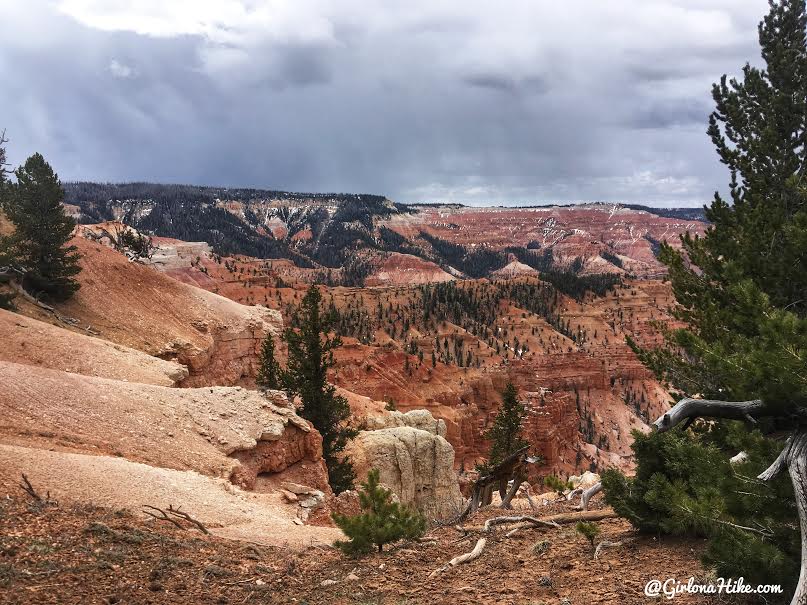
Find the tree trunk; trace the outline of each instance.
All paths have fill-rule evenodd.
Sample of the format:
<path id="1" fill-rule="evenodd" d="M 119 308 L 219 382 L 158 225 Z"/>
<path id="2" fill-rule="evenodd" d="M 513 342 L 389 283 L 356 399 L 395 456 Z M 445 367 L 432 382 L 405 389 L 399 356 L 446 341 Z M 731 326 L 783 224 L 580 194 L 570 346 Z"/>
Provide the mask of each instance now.
<path id="1" fill-rule="evenodd" d="M 513 482 L 511 487 L 503 498 L 501 504 L 501 508 L 508 509 L 512 509 L 511 501 L 515 496 L 520 486 L 524 480 L 521 476 L 517 476 L 513 478 Z"/>
<path id="2" fill-rule="evenodd" d="M 775 477 L 786 467 L 790 475 L 794 490 L 794 494 L 799 515 L 802 547 L 801 552 L 801 564 L 799 580 L 795 592 L 791 601 L 791 605 L 807 605 L 807 430 L 800 430 L 789 439 L 782 452 L 774 463 L 757 478 L 767 481 Z"/>
<path id="3" fill-rule="evenodd" d="M 494 486 L 492 483 L 484 486 L 482 489 L 481 506 L 488 506 L 492 503 L 493 491 Z"/>

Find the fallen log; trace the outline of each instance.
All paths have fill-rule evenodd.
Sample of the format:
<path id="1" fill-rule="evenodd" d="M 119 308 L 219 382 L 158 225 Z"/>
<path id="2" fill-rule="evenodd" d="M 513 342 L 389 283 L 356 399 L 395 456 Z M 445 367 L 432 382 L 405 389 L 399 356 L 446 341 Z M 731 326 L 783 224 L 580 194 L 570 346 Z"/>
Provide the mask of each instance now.
<path id="1" fill-rule="evenodd" d="M 561 524 L 575 523 L 579 521 L 598 521 L 617 517 L 617 515 L 610 507 L 592 511 L 582 511 L 567 513 L 562 513 L 540 518 L 545 521 L 550 521 Z"/>
<path id="2" fill-rule="evenodd" d="M 540 522 L 540 525 L 546 525 L 552 527 L 582 521 L 594 522 L 617 517 L 616 513 L 610 508 L 605 508 L 600 510 L 563 513 L 537 518 L 534 519 Z M 484 525 L 480 526 L 469 526 L 465 528 L 470 532 L 486 532 Z M 532 524 L 531 525 L 536 526 L 539 524 Z"/>

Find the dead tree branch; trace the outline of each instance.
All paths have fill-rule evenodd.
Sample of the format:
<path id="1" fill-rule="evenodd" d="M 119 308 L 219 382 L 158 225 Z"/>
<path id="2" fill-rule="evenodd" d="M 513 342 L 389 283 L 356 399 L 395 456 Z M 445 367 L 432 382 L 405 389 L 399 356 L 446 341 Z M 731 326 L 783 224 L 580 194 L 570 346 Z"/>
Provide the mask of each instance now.
<path id="1" fill-rule="evenodd" d="M 584 521 L 593 522 L 618 517 L 611 507 L 598 510 L 563 513 L 537 518 L 527 516 L 523 517 L 525 525 L 518 529 L 524 529 L 528 527 L 548 526 L 554 528 L 562 525 Z M 483 533 L 487 532 L 484 525 L 480 526 L 470 526 L 466 528 L 469 531 L 478 531 Z M 500 517 L 489 520 L 485 523 L 498 519 L 521 519 L 518 517 Z"/>
<path id="2" fill-rule="evenodd" d="M 582 492 L 580 504 L 575 509 L 585 511 L 587 510 L 589 501 L 593 496 L 602 491 L 603 487 L 601 482 L 598 482 Z"/>
<path id="3" fill-rule="evenodd" d="M 458 516 L 438 524 L 446 526 L 460 523 L 470 517 L 481 507 L 491 504 L 494 490 L 498 488 L 502 496 L 502 508 L 510 508 L 510 502 L 527 475 L 526 470 L 526 465 L 536 462 L 538 459 L 527 456 L 528 447 L 525 447 L 509 456 L 486 473 L 478 478 L 474 485 L 471 496 L 464 510 Z M 512 480 L 514 484 L 507 491 L 507 484 Z"/>
<path id="4" fill-rule="evenodd" d="M 498 525 L 516 523 L 522 523 L 529 524 L 536 527 L 539 526 L 559 528 L 559 524 L 553 521 L 548 521 L 529 516 L 516 516 L 512 517 L 496 517 L 487 520 L 481 531 L 486 533 L 490 531 L 492 527 Z"/>
<path id="5" fill-rule="evenodd" d="M 199 521 L 187 513 L 180 510 L 182 508 L 173 509 L 173 507 L 169 505 L 168 512 L 176 517 L 183 519 L 195 526 L 198 530 L 204 534 L 209 535 L 210 533 L 208 529 Z"/>
<path id="6" fill-rule="evenodd" d="M 483 537 L 478 540 L 472 551 L 455 557 L 446 564 L 432 572 L 429 577 L 433 577 L 452 567 L 475 560 L 481 555 L 485 547 L 487 540 Z"/>
<path id="7" fill-rule="evenodd" d="M 596 548 L 594 554 L 594 560 L 598 559 L 599 555 L 603 549 L 608 548 L 612 548 L 621 546 L 627 543 L 632 542 L 635 538 L 630 537 L 620 541 L 612 541 L 604 540 L 599 543 Z"/>
<path id="8" fill-rule="evenodd" d="M 49 490 L 47 491 L 45 497 L 42 497 L 35 489 L 25 473 L 21 473 L 22 481 L 19 486 L 31 499 L 40 504 L 48 504 L 52 503 Z"/>
<path id="9" fill-rule="evenodd" d="M 699 417 L 708 417 L 755 421 L 755 418 L 765 415 L 765 406 L 761 400 L 755 400 L 739 402 L 733 402 L 684 398 L 679 401 L 673 408 L 655 421 L 654 426 L 660 432 L 664 432 L 676 426 L 682 422 L 687 422 L 687 425 Z"/>

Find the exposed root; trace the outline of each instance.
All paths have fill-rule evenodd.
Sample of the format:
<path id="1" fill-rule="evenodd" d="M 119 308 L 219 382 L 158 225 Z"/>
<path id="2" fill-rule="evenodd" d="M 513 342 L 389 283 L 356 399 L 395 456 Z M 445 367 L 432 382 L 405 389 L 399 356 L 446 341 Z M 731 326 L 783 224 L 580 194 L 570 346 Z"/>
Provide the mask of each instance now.
<path id="1" fill-rule="evenodd" d="M 472 551 L 455 557 L 446 564 L 432 572 L 429 577 L 433 577 L 452 567 L 465 563 L 471 562 L 479 557 L 484 549 L 486 544 L 486 538 L 480 538 L 476 544 Z"/>
<path id="2" fill-rule="evenodd" d="M 582 495 L 582 494 L 584 490 L 581 488 L 576 488 L 568 493 L 566 496 L 566 501 L 570 501 L 574 499 L 576 497 Z"/>
<path id="3" fill-rule="evenodd" d="M 603 489 L 601 482 L 598 482 L 582 492 L 580 504 L 575 508 L 578 510 L 586 511 L 588 507 L 589 500 Z"/>

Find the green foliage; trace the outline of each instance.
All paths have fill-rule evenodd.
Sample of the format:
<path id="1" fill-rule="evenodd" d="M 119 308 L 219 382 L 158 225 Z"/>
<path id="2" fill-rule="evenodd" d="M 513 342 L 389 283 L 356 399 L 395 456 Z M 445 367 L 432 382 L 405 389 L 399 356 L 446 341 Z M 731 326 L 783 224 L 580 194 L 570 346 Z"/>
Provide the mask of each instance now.
<path id="1" fill-rule="evenodd" d="M 446 265 L 461 271 L 470 277 L 475 278 L 483 277 L 489 273 L 505 266 L 508 260 L 504 253 L 487 249 L 471 248 L 444 240 L 422 231 L 419 236 L 432 247 L 439 261 Z"/>
<path id="2" fill-rule="evenodd" d="M 576 523 L 575 528 L 576 532 L 580 534 L 588 540 L 592 547 L 594 546 L 594 542 L 596 538 L 600 533 L 600 528 L 595 523 L 589 522 L 581 522 Z"/>
<path id="3" fill-rule="evenodd" d="M 420 513 L 410 507 L 393 501 L 391 492 L 379 485 L 379 471 L 373 468 L 368 474 L 367 482 L 362 483 L 362 489 L 359 493 L 361 513 L 352 517 L 335 513 L 331 516 L 337 526 L 349 537 L 350 541 L 337 541 L 336 545 L 347 554 L 354 555 L 370 553 L 374 545 L 381 552 L 384 544 L 392 543 L 402 540 L 413 540 L 422 536 L 426 529 L 426 520 Z"/>
<path id="4" fill-rule="evenodd" d="M 276 390 L 281 388 L 281 379 L 282 371 L 275 357 L 275 345 L 273 335 L 268 331 L 262 345 L 259 363 L 260 363 L 256 380 L 256 384 L 263 389 L 267 389 Z"/>
<path id="5" fill-rule="evenodd" d="M 807 191 L 804 178 L 807 167 L 806 131 L 803 117 L 807 111 L 807 69 L 805 35 L 807 19 L 803 0 L 772 1 L 770 12 L 759 27 L 759 38 L 766 70 L 746 65 L 739 80 L 723 79 L 712 88 L 716 109 L 710 118 L 709 133 L 721 160 L 730 169 L 730 204 L 718 194 L 705 214 L 712 225 L 704 237 L 683 236 L 683 253 L 664 243 L 659 256 L 669 268 L 672 286 L 679 306 L 676 313 L 690 328 L 667 331 L 667 348 L 640 352 L 644 362 L 682 391 L 713 398 L 735 400 L 762 398 L 772 411 L 783 416 L 807 404 L 807 295 Z"/>
<path id="6" fill-rule="evenodd" d="M 513 383 L 508 383 L 502 395 L 502 404 L 490 429 L 484 434 L 485 438 L 492 442 L 490 453 L 488 457 L 488 466 L 495 466 L 514 453 L 529 445 L 529 443 L 521 437 L 524 419 L 526 415 L 526 408 L 518 399 L 518 393 Z"/>
<path id="7" fill-rule="evenodd" d="M 560 496 L 567 490 L 573 489 L 572 482 L 564 480 L 559 477 L 551 475 L 544 478 L 544 485 L 550 489 L 555 490 Z"/>
<path id="8" fill-rule="evenodd" d="M 14 295 L 12 294 L 0 292 L 0 309 L 9 310 L 16 310 L 16 307 L 14 303 Z"/>
<path id="9" fill-rule="evenodd" d="M 748 432 L 739 421 L 699 427 L 699 431 L 673 431 L 648 435 L 635 431 L 633 448 L 637 463 L 636 475 L 632 479 L 613 469 L 604 472 L 602 478 L 606 502 L 642 532 L 703 537 L 709 540 L 703 563 L 715 569 L 720 577 L 744 577 L 748 583 L 778 583 L 787 589 L 792 589 L 798 576 L 800 552 L 799 534 L 794 522 L 797 516 L 790 481 L 785 475 L 767 483 L 753 479 L 777 457 L 779 446 L 756 431 Z M 731 466 L 728 458 L 740 450 L 749 455 L 745 462 Z"/>
<path id="10" fill-rule="evenodd" d="M 136 256 L 140 258 L 149 258 L 153 247 L 151 238 L 133 230 L 125 229 L 122 234 L 120 242 L 122 246 L 130 251 Z"/>
<path id="11" fill-rule="evenodd" d="M 804 0 L 771 0 L 769 13 L 758 27 L 764 69 L 746 65 L 739 79 L 724 78 L 712 88 L 716 108 L 710 119 L 708 133 L 731 176 L 728 202 L 718 194 L 705 212 L 711 226 L 703 237 L 684 236 L 682 252 L 662 243 L 658 257 L 667 265 L 677 304 L 675 315 L 687 328 L 664 330 L 666 347 L 647 351 L 631 343 L 644 363 L 679 392 L 723 400 L 761 399 L 766 407 L 759 431 L 745 432 L 734 423 L 720 422 L 694 436 L 680 433 L 636 438 L 637 476 L 632 480 L 610 471 L 603 478 L 607 499 L 618 512 L 644 531 L 706 536 L 710 541 L 704 560 L 726 578 L 742 576 L 750 583 L 779 583 L 792 589 L 798 573 L 799 549 L 792 490 L 785 476 L 767 484 L 752 479 L 772 462 L 779 446 L 764 436 L 776 430 L 804 430 L 799 421 L 807 404 L 807 237 L 807 191 L 804 178 L 807 171 L 807 60 L 807 17 Z M 732 468 L 726 459 L 742 449 L 748 454 L 747 462 Z"/>
<path id="12" fill-rule="evenodd" d="M 311 286 L 303 299 L 301 307 L 294 323 L 299 329 L 287 328 L 283 334 L 288 348 L 288 362 L 286 371 L 281 374 L 285 390 L 292 396 L 299 395 L 302 401 L 301 415 L 312 423 L 323 437 L 323 457 L 328 468 L 330 485 L 337 494 L 352 487 L 355 476 L 350 460 L 342 455 L 347 442 L 356 435 L 356 431 L 345 426 L 346 421 L 350 418 L 350 408 L 345 397 L 336 395 L 335 387 L 327 381 L 327 372 L 333 365 L 333 350 L 342 345 L 339 336 L 329 336 L 330 324 L 321 311 L 321 295 L 317 286 Z"/>
<path id="13" fill-rule="evenodd" d="M 22 272 L 22 285 L 28 291 L 49 300 L 58 301 L 66 300 L 78 290 L 79 284 L 73 277 L 80 272 L 79 259 L 75 246 L 67 246 L 76 223 L 65 214 L 62 204 L 64 192 L 57 176 L 40 154 L 34 154 L 15 173 L 18 182 L 4 185 L 3 202 L 3 211 L 15 227 L 14 233 L 3 239 L 0 255 L 11 259 L 11 263 Z"/>

